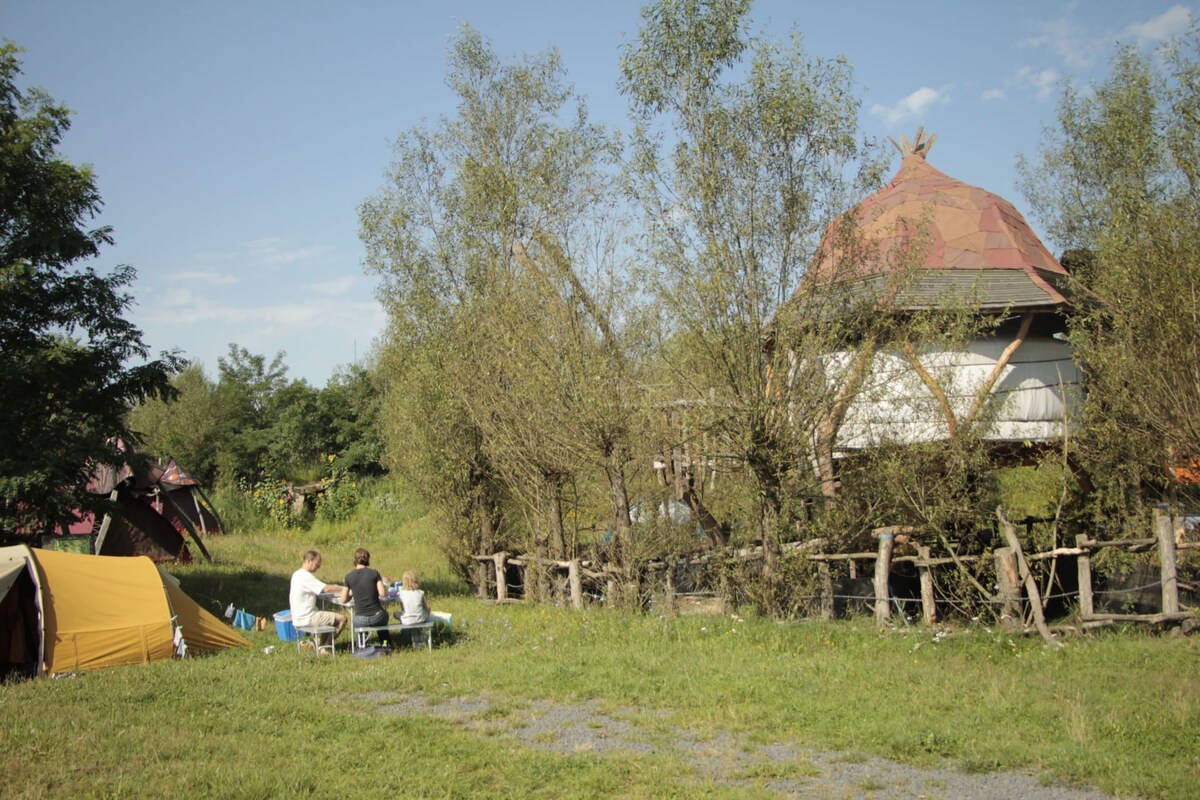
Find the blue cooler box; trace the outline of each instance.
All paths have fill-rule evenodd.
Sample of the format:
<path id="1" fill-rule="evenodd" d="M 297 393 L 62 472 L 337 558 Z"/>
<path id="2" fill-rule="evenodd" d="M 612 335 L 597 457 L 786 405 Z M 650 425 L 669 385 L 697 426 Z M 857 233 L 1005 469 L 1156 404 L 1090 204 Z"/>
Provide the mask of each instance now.
<path id="1" fill-rule="evenodd" d="M 276 613 L 273 616 L 276 628 L 278 638 L 283 641 L 293 642 L 297 640 L 298 636 L 292 621 L 290 608 Z"/>

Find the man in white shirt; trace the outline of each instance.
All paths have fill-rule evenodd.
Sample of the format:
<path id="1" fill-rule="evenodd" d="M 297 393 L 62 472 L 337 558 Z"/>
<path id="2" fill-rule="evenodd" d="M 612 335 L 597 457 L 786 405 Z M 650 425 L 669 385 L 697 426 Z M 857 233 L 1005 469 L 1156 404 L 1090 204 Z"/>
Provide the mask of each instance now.
<path id="1" fill-rule="evenodd" d="M 344 616 L 328 611 L 317 610 L 318 595 L 323 592 L 341 592 L 342 586 L 335 584 L 324 584 L 314 573 L 321 567 L 322 561 L 320 553 L 314 550 L 304 552 L 301 568 L 295 571 L 291 578 L 289 598 L 293 625 L 298 628 L 316 625 L 326 625 L 335 627 L 334 637 L 339 636 L 347 621 Z"/>

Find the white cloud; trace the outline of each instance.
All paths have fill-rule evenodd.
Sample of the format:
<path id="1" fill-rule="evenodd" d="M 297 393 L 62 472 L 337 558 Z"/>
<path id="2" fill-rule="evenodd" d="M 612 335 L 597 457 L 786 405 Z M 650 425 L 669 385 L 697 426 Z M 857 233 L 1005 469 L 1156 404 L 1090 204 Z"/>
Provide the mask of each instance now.
<path id="1" fill-rule="evenodd" d="M 212 286 L 216 286 L 229 285 L 237 283 L 238 279 L 235 275 L 210 271 L 185 271 L 173 273 L 173 280 L 193 281 Z"/>
<path id="2" fill-rule="evenodd" d="M 245 243 L 251 255 L 264 264 L 277 265 L 293 264 L 311 260 L 321 254 L 326 248 L 319 246 L 315 246 L 296 248 L 285 247 L 283 242 L 279 238 L 267 237 Z"/>
<path id="3" fill-rule="evenodd" d="M 351 289 L 354 283 L 354 278 L 351 276 L 344 276 L 334 280 L 322 282 L 312 283 L 302 285 L 302 289 L 325 295 L 339 296 L 344 295 Z"/>
<path id="4" fill-rule="evenodd" d="M 377 301 L 330 296 L 305 300 L 253 305 L 238 305 L 223 301 L 217 302 L 186 289 L 172 288 L 166 292 L 162 299 L 144 305 L 142 318 L 155 323 L 169 323 L 175 327 L 218 325 L 228 328 L 227 334 L 234 335 L 236 326 L 269 330 L 276 333 L 286 333 L 299 330 L 327 329 L 331 326 L 359 327 L 363 317 L 374 317 L 383 313 Z"/>
<path id="5" fill-rule="evenodd" d="M 329 249 L 324 246 L 290 247 L 279 237 L 263 237 L 254 240 L 238 243 L 234 250 L 202 252 L 195 255 L 194 260 L 200 263 L 219 263 L 224 264 L 235 263 L 241 268 L 249 267 L 290 265 L 313 261 Z"/>
<path id="6" fill-rule="evenodd" d="M 1125 29 L 1125 34 L 1135 37 L 1140 44 L 1157 43 L 1173 37 L 1186 31 L 1192 22 L 1192 10 L 1182 5 L 1176 5 L 1161 14 L 1146 21 L 1131 25 Z"/>
<path id="7" fill-rule="evenodd" d="M 1084 35 L 1079 26 L 1067 18 L 1039 24 L 1040 34 L 1025 40 L 1024 45 L 1049 48 L 1069 66 L 1078 69 L 1088 68 L 1095 65 L 1098 53 L 1107 51 L 1102 48 L 1100 42 Z"/>
<path id="8" fill-rule="evenodd" d="M 196 301 L 196 297 L 192 291 L 184 288 L 170 288 L 160 297 L 149 299 L 160 307 L 173 308 L 184 307 L 192 304 Z"/>
<path id="9" fill-rule="evenodd" d="M 921 87 L 891 106 L 884 106 L 876 103 L 870 110 L 872 114 L 883 117 L 889 125 L 894 125 L 909 118 L 920 117 L 932 106 L 949 102 L 949 97 L 946 92 L 928 87 Z"/>
<path id="10" fill-rule="evenodd" d="M 1055 92 L 1062 76 L 1057 70 L 1050 68 L 1038 70 L 1030 66 L 1026 65 L 1019 68 L 1011 81 L 1013 85 L 1031 88 L 1039 101 L 1049 99 Z"/>
<path id="11" fill-rule="evenodd" d="M 270 355 L 283 350 L 290 377 L 305 377 L 315 385 L 322 385 L 337 364 L 345 364 L 368 352 L 374 339 L 386 328 L 387 316 L 379 302 L 348 297 L 327 297 L 244 306 L 203 296 L 181 289 L 168 292 L 174 305 L 155 302 L 139 304 L 132 319 L 142 330 L 153 349 L 182 347 L 188 357 L 214 369 L 232 341 L 252 352 Z"/>
<path id="12" fill-rule="evenodd" d="M 1006 98 L 1005 91 L 1002 89 L 996 88 L 984 91 L 981 95 L 981 99 L 985 101 L 991 101 L 1002 100 Z"/>

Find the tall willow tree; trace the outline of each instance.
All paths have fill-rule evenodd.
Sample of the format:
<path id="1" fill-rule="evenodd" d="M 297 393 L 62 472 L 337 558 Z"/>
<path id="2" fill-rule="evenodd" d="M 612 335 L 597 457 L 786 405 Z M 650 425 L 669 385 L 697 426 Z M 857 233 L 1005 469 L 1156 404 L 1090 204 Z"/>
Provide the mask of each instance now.
<path id="1" fill-rule="evenodd" d="M 757 530 L 765 545 L 765 605 L 772 607 L 781 531 L 790 523 L 789 498 L 819 493 L 819 477 L 808 465 L 813 433 L 836 422 L 837 383 L 821 373 L 821 354 L 838 349 L 832 326 L 817 324 L 830 313 L 828 293 L 787 305 L 828 224 L 877 178 L 877 166 L 860 167 L 865 150 L 856 133 L 858 103 L 853 94 L 851 69 L 845 61 L 809 57 L 797 36 L 785 42 L 756 39 L 747 33 L 748 0 L 662 0 L 643 9 L 643 27 L 623 55 L 621 84 L 638 127 L 633 140 L 632 187 L 649 225 L 648 280 L 670 324 L 668 361 L 680 399 L 693 400 L 690 430 L 713 434 L 746 468 L 757 504 Z"/>
<path id="2" fill-rule="evenodd" d="M 607 133 L 589 122 L 583 104 L 571 95 L 556 51 L 504 64 L 474 30 L 465 27 L 452 46 L 448 82 L 460 99 L 456 116 L 402 135 L 385 190 L 362 206 L 361 222 L 368 267 L 384 277 L 382 294 L 393 321 L 383 369 L 390 399 L 385 404 L 392 462 L 456 519 L 468 520 L 458 556 L 490 550 L 504 497 L 531 511 L 531 542 L 518 542 L 548 557 L 564 557 L 570 545 L 562 525 L 562 487 L 575 484 L 580 470 L 595 466 L 612 494 L 616 531 L 629 527 L 623 474 L 633 453 L 627 439 L 624 344 L 614 333 L 614 229 L 605 222 L 612 211 L 612 168 L 618 151 Z"/>
<path id="3" fill-rule="evenodd" d="M 1038 158 L 1019 162 L 1025 191 L 1056 242 L 1068 249 L 1064 261 L 1072 268 L 1084 301 L 1070 329 L 1071 341 L 1085 374 L 1088 392 L 1084 410 L 1083 459 L 1097 485 L 1106 516 L 1116 509 L 1133 510 L 1150 497 L 1146 491 L 1166 484 L 1170 467 L 1200 457 L 1200 64 L 1197 59 L 1200 29 L 1168 48 L 1161 62 L 1129 46 L 1117 51 L 1108 78 L 1088 93 L 1068 88 L 1060 100 L 1057 125 L 1048 129 Z"/>

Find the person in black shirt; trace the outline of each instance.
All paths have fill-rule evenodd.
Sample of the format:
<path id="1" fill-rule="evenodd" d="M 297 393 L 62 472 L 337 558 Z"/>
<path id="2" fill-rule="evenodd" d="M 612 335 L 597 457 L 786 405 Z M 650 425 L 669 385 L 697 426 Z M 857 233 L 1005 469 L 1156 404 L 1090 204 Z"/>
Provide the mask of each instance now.
<path id="1" fill-rule="evenodd" d="M 387 595 L 385 579 L 379 572 L 370 567 L 370 552 L 363 548 L 358 548 L 354 555 L 354 569 L 346 575 L 344 582 L 346 588 L 342 592 L 342 601 L 344 605 L 351 596 L 353 600 L 353 623 L 355 628 L 388 625 L 388 613 L 382 606 L 381 602 Z M 380 632 L 380 638 L 383 643 L 389 644 L 387 632 Z"/>

